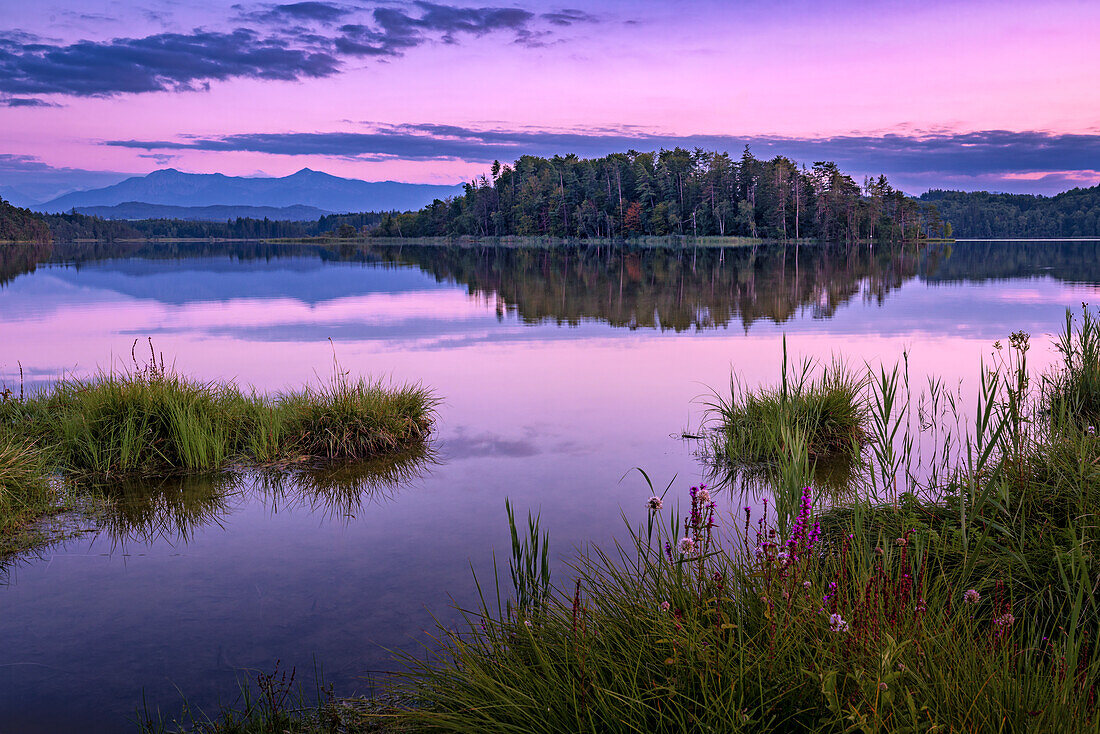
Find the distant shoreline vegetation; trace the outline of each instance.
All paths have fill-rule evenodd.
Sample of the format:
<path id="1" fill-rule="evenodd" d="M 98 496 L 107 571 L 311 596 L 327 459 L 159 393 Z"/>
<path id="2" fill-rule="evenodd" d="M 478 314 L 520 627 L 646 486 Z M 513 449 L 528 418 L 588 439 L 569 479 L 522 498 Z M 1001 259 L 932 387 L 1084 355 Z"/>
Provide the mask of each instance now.
<path id="1" fill-rule="evenodd" d="M 915 199 L 892 187 L 884 175 L 858 183 L 831 162 L 815 162 L 810 169 L 780 155 L 770 160 L 756 159 L 747 148 L 738 159 L 724 153 L 677 149 L 654 152 L 629 151 L 598 158 L 522 156 L 512 166 L 493 162 L 489 173 L 467 183 L 461 195 L 437 200 L 417 211 L 333 214 L 306 221 L 242 217 L 217 222 L 186 218 L 121 220 L 78 213 L 41 215 L 0 202 L 0 241 L 188 239 L 253 239 L 276 240 L 381 238 L 403 240 L 426 238 L 552 238 L 630 242 L 659 237 L 744 238 L 756 241 L 906 241 L 960 238 L 1100 237 L 1100 186 L 1074 189 L 1051 197 L 1044 196 L 932 190 Z M 135 211 L 152 206 L 130 201 Z"/>

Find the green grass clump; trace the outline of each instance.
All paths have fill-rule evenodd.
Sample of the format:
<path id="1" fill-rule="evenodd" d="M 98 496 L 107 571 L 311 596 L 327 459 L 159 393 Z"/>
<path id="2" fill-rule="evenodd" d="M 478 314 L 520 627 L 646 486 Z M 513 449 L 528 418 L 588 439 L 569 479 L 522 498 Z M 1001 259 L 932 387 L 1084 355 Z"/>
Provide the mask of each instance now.
<path id="1" fill-rule="evenodd" d="M 750 390 L 731 380 L 730 398 L 718 396 L 709 406 L 709 420 L 718 425 L 710 440 L 713 455 L 739 466 L 781 461 L 790 454 L 792 443 L 803 444 L 810 460 L 856 460 L 864 439 L 864 423 L 867 417 L 864 395 L 865 381 L 837 362 L 815 374 L 811 363 L 805 362 L 797 375 L 789 375 L 785 364 L 780 387 Z"/>
<path id="2" fill-rule="evenodd" d="M 53 506 L 55 498 L 48 479 L 42 455 L 33 444 L 24 439 L 18 438 L 0 429 L 0 536 L 7 536 L 21 529 L 30 522 L 47 513 Z"/>
<path id="3" fill-rule="evenodd" d="M 376 380 L 351 381 L 340 372 L 327 384 L 269 398 L 243 392 L 232 382 L 198 382 L 157 367 L 128 373 L 102 373 L 87 380 L 63 380 L 46 391 L 23 400 L 8 400 L 0 409 L 0 426 L 34 440 L 55 469 L 69 476 L 99 479 L 114 477 L 156 477 L 213 472 L 239 465 L 266 465 L 282 463 L 359 461 L 421 448 L 428 441 L 437 402 L 430 391 L 419 386 L 388 387 Z"/>
<path id="4" fill-rule="evenodd" d="M 155 475 L 211 471 L 224 467 L 234 455 L 236 429 L 227 419 L 229 407 L 242 399 L 234 386 L 195 382 L 174 374 L 139 375 L 133 374 L 102 374 L 88 381 L 64 381 L 43 398 L 42 415 L 49 422 L 42 426 L 44 438 L 59 457 L 61 471 L 81 475 Z"/>
<path id="5" fill-rule="evenodd" d="M 431 428 L 437 401 L 430 391 L 418 385 L 406 385 L 393 389 L 386 388 L 379 380 L 349 380 L 344 374 L 338 374 L 326 384 L 281 396 L 277 408 L 282 421 L 287 443 L 293 450 L 312 457 L 359 460 L 400 451 L 425 442 Z"/>

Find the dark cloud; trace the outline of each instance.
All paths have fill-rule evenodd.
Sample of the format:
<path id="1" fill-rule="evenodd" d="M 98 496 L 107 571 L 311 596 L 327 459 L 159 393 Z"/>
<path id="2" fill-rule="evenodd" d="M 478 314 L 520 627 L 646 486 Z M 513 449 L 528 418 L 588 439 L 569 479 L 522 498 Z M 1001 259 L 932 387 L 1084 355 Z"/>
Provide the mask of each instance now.
<path id="1" fill-rule="evenodd" d="M 171 162 L 178 157 L 177 155 L 164 153 L 143 153 L 138 155 L 139 158 L 152 160 L 159 166 L 163 166 Z"/>
<path id="2" fill-rule="evenodd" d="M 536 46 L 544 34 L 533 27 L 534 14 L 523 9 L 490 7 L 472 8 L 459 8 L 427 2 L 415 2 L 418 14 L 394 7 L 376 8 L 371 14 L 372 24 L 347 24 L 340 27 L 341 35 L 334 40 L 337 51 L 345 55 L 376 57 L 383 56 L 399 56 L 407 49 L 418 46 L 435 37 L 449 44 L 457 43 L 460 35 L 480 36 L 497 31 L 512 32 L 518 42 Z"/>
<path id="3" fill-rule="evenodd" d="M 246 151 L 288 155 L 321 155 L 370 159 L 391 157 L 412 160 L 440 160 L 455 159 L 479 162 L 514 158 L 524 154 L 547 155 L 563 154 L 598 155 L 630 149 L 649 150 L 679 146 L 738 152 L 747 144 L 759 156 L 785 155 L 809 163 L 819 160 L 832 160 L 852 168 L 865 168 L 870 162 L 884 169 L 909 172 L 936 171 L 948 173 L 1006 173 L 1100 169 L 1100 135 L 1002 131 L 814 138 L 709 135 L 675 136 L 649 134 L 630 128 L 568 131 L 476 129 L 441 124 L 409 124 L 378 127 L 370 132 L 243 134 L 169 141 L 110 141 L 108 145 L 144 149 L 187 149 L 225 151 Z"/>
<path id="4" fill-rule="evenodd" d="M 56 170 L 34 156 L 15 154 L 8 154 L 0 153 L 0 173 L 8 174 L 15 173 L 29 173 L 44 172 Z"/>
<path id="5" fill-rule="evenodd" d="M 592 23 L 597 21 L 596 17 L 583 11 L 574 9 L 565 9 L 557 12 L 542 13 L 541 18 L 556 26 L 570 26 L 579 23 Z"/>
<path id="6" fill-rule="evenodd" d="M 18 94 L 23 105 L 35 104 L 28 95 L 111 96 L 120 94 L 206 89 L 210 82 L 238 78 L 289 80 L 332 76 L 341 70 L 341 57 L 398 57 L 410 49 L 432 42 L 457 43 L 464 37 L 479 37 L 492 33 L 510 33 L 517 44 L 543 46 L 551 34 L 546 28 L 593 21 L 593 17 L 579 10 L 561 10 L 537 16 L 526 9 L 499 7 L 459 7 L 418 0 L 409 5 L 360 8 L 315 0 L 304 2 L 258 6 L 253 10 L 234 4 L 238 19 L 254 26 L 225 32 L 196 29 L 186 33 L 168 32 L 137 38 L 118 38 L 105 41 L 82 40 L 68 45 L 16 30 L 0 32 L 0 94 L 10 99 Z M 352 14 L 363 20 L 330 27 L 337 22 L 353 20 Z"/>
<path id="7" fill-rule="evenodd" d="M 264 23 L 281 22 L 288 20 L 302 22 L 313 22 L 325 24 L 335 23 L 351 14 L 352 10 L 346 7 L 326 2 L 309 1 L 285 4 L 269 5 L 253 11 L 246 11 L 243 5 L 234 5 L 232 9 L 240 11 L 242 18 Z"/>
<path id="8" fill-rule="evenodd" d="M 339 64 L 333 56 L 323 51 L 292 47 L 280 40 L 259 37 L 255 32 L 242 28 L 226 33 L 197 30 L 189 34 L 165 33 L 139 38 L 120 38 L 105 42 L 82 41 L 69 45 L 30 43 L 0 51 L 0 92 L 11 94 L 57 94 L 77 96 L 109 96 L 119 94 L 203 88 L 211 81 L 242 77 L 281 80 L 328 76 L 337 72 Z"/>
<path id="9" fill-rule="evenodd" d="M 58 105 L 42 100 L 36 98 L 16 97 L 8 97 L 6 98 L 0 98 L 0 106 L 13 107 L 57 107 Z"/>

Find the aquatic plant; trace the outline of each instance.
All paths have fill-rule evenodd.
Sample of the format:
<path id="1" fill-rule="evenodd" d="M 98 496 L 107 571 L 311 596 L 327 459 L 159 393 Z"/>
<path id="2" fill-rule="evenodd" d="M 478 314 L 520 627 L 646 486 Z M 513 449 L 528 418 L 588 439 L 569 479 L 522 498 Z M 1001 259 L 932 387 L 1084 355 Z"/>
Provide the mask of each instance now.
<path id="1" fill-rule="evenodd" d="M 358 461 L 417 449 L 427 442 L 438 402 L 431 391 L 418 385 L 387 386 L 379 380 L 353 379 L 337 368 L 329 382 L 272 397 L 244 393 L 230 381 L 197 381 L 182 376 L 155 359 L 126 371 L 101 372 L 88 379 L 64 378 L 46 390 L 21 399 L 9 398 L 0 405 L 0 425 L 38 444 L 54 469 L 72 477 L 160 476 L 218 471 L 237 465 L 266 465 L 311 462 Z"/>
<path id="2" fill-rule="evenodd" d="M 1049 377 L 1044 388 L 1047 394 L 1048 409 L 1053 421 L 1067 423 L 1093 438 L 1100 423 L 1100 316 L 1089 309 L 1087 304 L 1082 304 L 1080 320 L 1075 319 L 1071 311 L 1067 309 L 1065 322 L 1055 345 L 1062 357 L 1062 368 Z"/>
<path id="3" fill-rule="evenodd" d="M 1100 728 L 1100 585 L 1095 548 L 1100 547 L 1100 466 L 1094 437 L 1067 427 L 1078 415 L 1041 421 L 1049 393 L 1032 391 L 1027 369 L 1028 336 L 1017 333 L 989 367 L 983 365 L 973 423 L 961 430 L 934 429 L 936 417 L 958 419 L 957 408 L 933 380 L 928 401 L 911 397 L 906 369 L 882 369 L 871 388 L 867 486 L 875 491 L 840 501 L 809 485 L 793 490 L 795 479 L 807 475 L 805 458 L 787 462 L 760 517 L 745 505 L 743 521 L 719 527 L 709 487 L 693 487 L 685 515 L 648 484 L 647 523 L 611 552 L 593 548 L 567 566 L 574 583 L 554 591 L 539 624 L 531 628 L 481 602 L 458 629 L 441 629 L 441 647 L 413 660 L 399 680 L 416 707 L 392 716 L 417 730 L 467 732 L 620 730 L 659 731 L 1094 731 Z M 920 456 L 909 433 L 912 406 L 917 405 L 920 429 L 943 439 L 931 458 Z"/>
<path id="4" fill-rule="evenodd" d="M 719 460 L 742 466 L 773 464 L 790 455 L 793 442 L 801 443 L 810 461 L 845 459 L 850 462 L 858 459 L 861 447 L 865 440 L 865 424 L 868 414 L 864 390 L 868 381 L 838 361 L 818 369 L 812 361 L 805 360 L 794 370 L 788 370 L 785 338 L 780 386 L 748 389 L 735 379 L 731 380 L 729 396 L 715 394 L 707 405 L 707 424 L 712 429 L 708 436 L 710 452 Z"/>
<path id="5" fill-rule="evenodd" d="M 17 530 L 49 511 L 53 506 L 55 498 L 49 482 L 41 453 L 33 443 L 0 429 L 0 538 Z"/>

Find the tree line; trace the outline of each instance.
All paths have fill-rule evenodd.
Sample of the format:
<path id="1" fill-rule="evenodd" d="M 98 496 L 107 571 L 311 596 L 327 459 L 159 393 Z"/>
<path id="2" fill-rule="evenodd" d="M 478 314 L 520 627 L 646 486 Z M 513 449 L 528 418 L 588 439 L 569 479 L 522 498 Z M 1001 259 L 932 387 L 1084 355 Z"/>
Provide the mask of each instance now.
<path id="1" fill-rule="evenodd" d="M 41 218 L 30 210 L 14 206 L 0 197 L 0 242 L 6 241 L 25 242 L 47 242 L 50 238 L 50 231 Z"/>
<path id="2" fill-rule="evenodd" d="M 73 212 L 69 213 L 41 215 L 53 238 L 60 241 L 91 239 L 110 241 L 132 239 L 290 239 L 322 236 L 357 237 L 380 223 L 383 215 L 371 212 L 327 215 L 313 221 L 285 221 L 268 219 L 238 218 L 224 222 L 209 222 L 174 219 L 112 220 Z"/>
<path id="3" fill-rule="evenodd" d="M 1100 237 L 1100 185 L 1089 188 L 1077 188 L 1049 197 L 1036 195 L 932 190 L 922 195 L 921 200 L 936 206 L 944 220 L 950 222 L 955 237 L 980 238 Z"/>
<path id="4" fill-rule="evenodd" d="M 885 175 L 858 183 L 831 162 L 818 162 L 808 169 L 781 155 L 766 161 L 755 157 L 747 147 L 738 160 L 727 153 L 678 148 L 653 152 L 630 151 L 598 158 L 522 156 L 512 166 L 493 162 L 490 173 L 467 183 L 463 194 L 446 201 L 438 200 L 417 212 L 384 215 L 372 235 L 408 237 L 439 236 L 534 236 L 625 239 L 640 236 L 739 236 L 767 239 L 813 239 L 838 241 L 918 239 L 942 234 L 943 225 L 934 205 L 910 198 L 890 185 Z"/>

